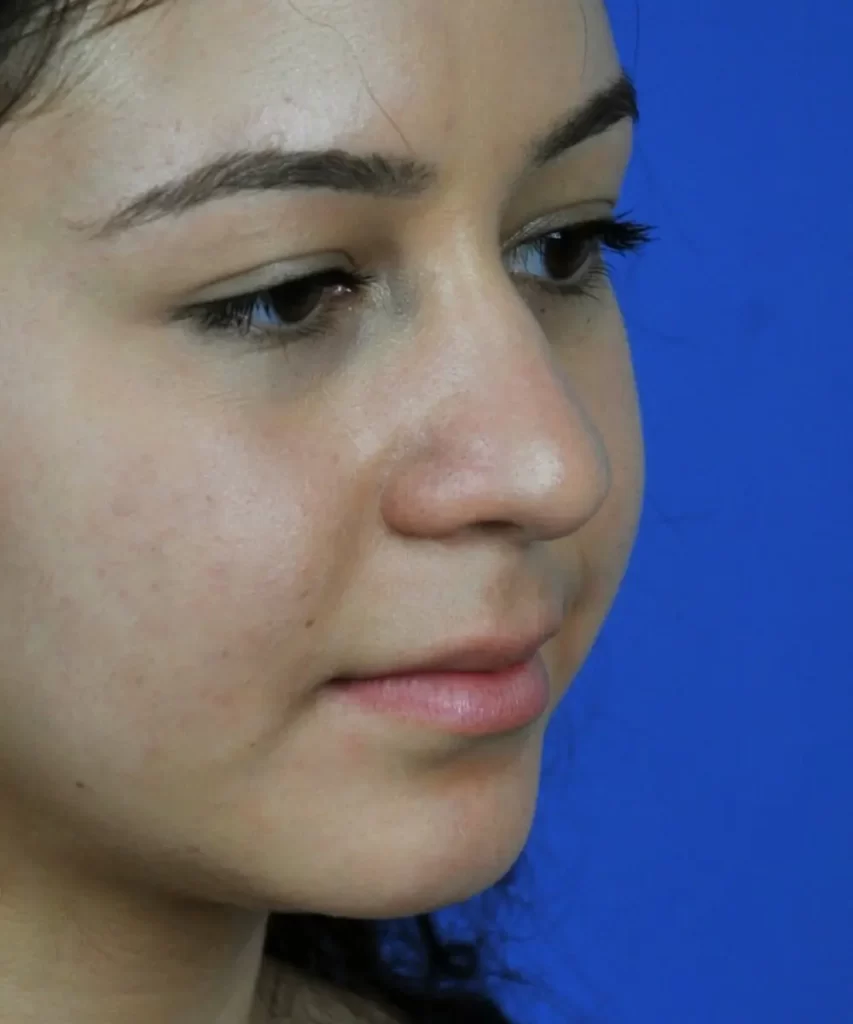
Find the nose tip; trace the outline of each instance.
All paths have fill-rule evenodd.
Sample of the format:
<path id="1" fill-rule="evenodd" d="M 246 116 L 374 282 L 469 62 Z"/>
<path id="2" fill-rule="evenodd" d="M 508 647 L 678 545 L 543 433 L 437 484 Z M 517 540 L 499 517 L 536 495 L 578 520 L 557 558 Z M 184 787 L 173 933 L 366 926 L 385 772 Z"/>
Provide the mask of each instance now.
<path id="1" fill-rule="evenodd" d="M 571 535 L 596 514 L 610 490 L 611 466 L 602 437 L 570 390 L 554 373 L 550 361 L 540 357 L 539 364 L 531 367 L 529 357 L 522 373 L 486 372 L 477 385 L 447 398 L 427 415 L 422 444 L 411 451 L 387 483 L 383 499 L 383 514 L 392 527 L 403 534 L 440 537 L 474 526 L 496 530 L 499 526 L 521 533 L 530 540 L 552 540 Z"/>

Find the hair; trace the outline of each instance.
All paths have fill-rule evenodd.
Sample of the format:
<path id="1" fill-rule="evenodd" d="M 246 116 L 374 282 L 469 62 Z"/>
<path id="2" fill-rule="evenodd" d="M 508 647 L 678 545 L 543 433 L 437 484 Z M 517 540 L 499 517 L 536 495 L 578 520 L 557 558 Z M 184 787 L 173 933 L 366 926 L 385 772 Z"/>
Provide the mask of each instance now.
<path id="1" fill-rule="evenodd" d="M 326 982 L 397 1013 L 415 1024 L 512 1024 L 490 992 L 483 955 L 487 941 L 497 933 L 493 926 L 471 941 L 445 941 L 433 914 L 392 921 L 358 920 L 317 915 L 273 913 L 269 919 L 264 950 L 265 956 L 310 978 Z M 163 0 L 0 0 L 0 127 L 19 117 L 25 117 L 52 92 L 44 79 L 59 65 L 59 52 L 75 30 L 91 20 L 87 35 L 160 4 Z M 493 889 L 506 895 L 518 876 L 521 859 Z M 516 971 L 500 968 L 488 974 L 510 982 L 528 984 Z"/>

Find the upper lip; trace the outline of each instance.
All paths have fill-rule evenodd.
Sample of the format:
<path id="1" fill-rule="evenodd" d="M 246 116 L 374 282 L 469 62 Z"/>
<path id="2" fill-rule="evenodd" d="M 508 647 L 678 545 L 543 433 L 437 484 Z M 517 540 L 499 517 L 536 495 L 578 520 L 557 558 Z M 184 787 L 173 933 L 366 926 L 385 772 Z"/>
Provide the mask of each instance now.
<path id="1" fill-rule="evenodd" d="M 562 626 L 563 621 L 535 634 L 494 635 L 473 640 L 460 641 L 452 645 L 445 646 L 440 652 L 428 654 L 410 662 L 367 672 L 347 674 L 345 678 L 353 680 L 443 672 L 496 672 L 518 666 L 529 661 L 546 642 L 557 634 Z"/>

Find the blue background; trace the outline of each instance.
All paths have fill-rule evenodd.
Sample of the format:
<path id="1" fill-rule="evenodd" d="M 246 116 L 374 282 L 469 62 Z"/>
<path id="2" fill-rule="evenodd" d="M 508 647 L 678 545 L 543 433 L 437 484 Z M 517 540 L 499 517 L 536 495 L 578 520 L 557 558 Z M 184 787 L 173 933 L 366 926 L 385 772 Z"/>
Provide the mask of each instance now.
<path id="1" fill-rule="evenodd" d="M 523 987 L 498 989 L 518 1023 L 578 1021 L 612 1024 L 842 1024 L 853 1021 L 853 362 L 853 5 L 849 0 L 611 0 L 611 13 L 623 60 L 639 87 L 642 117 L 623 207 L 657 226 L 660 242 L 615 274 L 632 340 L 645 425 L 649 474 L 644 518 L 629 573 L 601 637 L 549 730 L 542 791 L 522 890 L 529 907 L 499 919 L 511 939 L 502 952 L 514 967 L 553 990 L 549 1003 Z M 499 896 L 481 905 L 489 927 L 498 925 Z"/>

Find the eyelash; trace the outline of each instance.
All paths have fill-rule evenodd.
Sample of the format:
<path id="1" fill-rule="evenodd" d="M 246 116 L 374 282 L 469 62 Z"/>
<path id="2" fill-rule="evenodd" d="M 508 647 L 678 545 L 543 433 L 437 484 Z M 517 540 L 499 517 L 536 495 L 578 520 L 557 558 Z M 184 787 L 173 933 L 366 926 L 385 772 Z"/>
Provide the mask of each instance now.
<path id="1" fill-rule="evenodd" d="M 188 322 L 201 334 L 250 337 L 261 345 L 282 346 L 303 338 L 325 334 L 333 327 L 341 302 L 350 302 L 370 288 L 377 280 L 371 275 L 350 270 L 333 269 L 286 281 L 265 289 L 193 305 L 182 310 L 175 318 Z M 620 254 L 638 251 L 651 240 L 651 227 L 619 217 L 597 219 L 557 229 L 525 242 L 519 242 L 505 257 L 505 262 L 515 252 L 528 250 L 533 258 L 544 263 L 549 255 L 549 246 L 570 244 L 574 249 L 581 248 L 582 256 L 572 274 L 564 280 L 549 280 L 523 271 L 514 271 L 515 275 L 548 293 L 565 297 L 594 296 L 599 282 L 610 275 L 602 256 L 602 248 Z M 298 299 L 300 285 L 307 298 L 317 297 L 317 301 L 302 319 L 288 324 L 257 326 L 258 318 L 282 321 L 275 309 L 277 292 Z"/>

